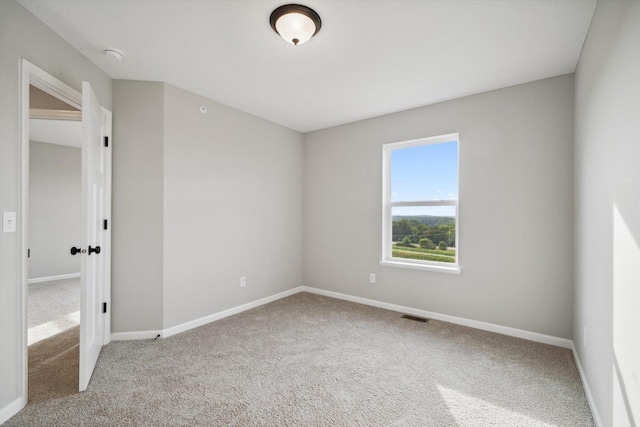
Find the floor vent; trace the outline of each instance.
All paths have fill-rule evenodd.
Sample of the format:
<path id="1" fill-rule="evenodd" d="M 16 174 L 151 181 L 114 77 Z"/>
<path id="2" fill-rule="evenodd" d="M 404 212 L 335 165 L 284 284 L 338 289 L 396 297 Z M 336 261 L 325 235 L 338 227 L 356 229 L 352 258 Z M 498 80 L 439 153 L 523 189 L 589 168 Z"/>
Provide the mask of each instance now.
<path id="1" fill-rule="evenodd" d="M 401 317 L 405 319 L 407 319 L 419 322 L 425 323 L 429 321 L 429 319 L 417 317 L 415 316 L 404 314 Z"/>

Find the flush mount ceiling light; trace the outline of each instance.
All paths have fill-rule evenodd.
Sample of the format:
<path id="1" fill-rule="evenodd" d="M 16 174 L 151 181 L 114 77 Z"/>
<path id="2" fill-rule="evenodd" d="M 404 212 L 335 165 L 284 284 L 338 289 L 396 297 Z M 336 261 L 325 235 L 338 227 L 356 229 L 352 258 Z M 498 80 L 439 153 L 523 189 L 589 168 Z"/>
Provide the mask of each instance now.
<path id="1" fill-rule="evenodd" d="M 319 15 L 312 9 L 303 5 L 293 4 L 288 4 L 277 8 L 272 13 L 270 17 L 270 23 L 273 30 L 281 36 L 286 42 L 296 45 L 303 44 L 316 34 L 321 29 L 321 20 Z"/>

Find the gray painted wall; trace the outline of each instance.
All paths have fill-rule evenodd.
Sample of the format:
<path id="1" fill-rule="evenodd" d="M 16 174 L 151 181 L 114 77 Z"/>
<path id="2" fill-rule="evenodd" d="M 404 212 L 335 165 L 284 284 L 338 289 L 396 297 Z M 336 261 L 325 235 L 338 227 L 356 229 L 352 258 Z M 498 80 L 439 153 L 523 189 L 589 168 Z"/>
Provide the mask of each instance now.
<path id="1" fill-rule="evenodd" d="M 637 307 L 640 300 L 640 189 L 640 79 L 640 1 L 599 1 L 591 25 L 576 72 L 576 114 L 575 187 L 576 229 L 574 342 L 604 427 L 636 425 L 640 422 L 640 315 Z M 586 343 L 584 339 L 585 327 L 588 333 Z"/>
<path id="2" fill-rule="evenodd" d="M 0 4 L 0 97 L 0 211 L 15 211 L 20 219 L 20 170 L 21 166 L 19 114 L 20 96 L 20 57 L 25 58 L 77 90 L 81 90 L 81 80 L 90 81 L 102 105 L 111 110 L 111 80 L 107 75 L 19 5 L 13 0 L 2 0 Z M 21 343 L 20 326 L 23 316 L 20 300 L 21 284 L 20 260 L 27 248 L 21 248 L 19 233 L 0 233 L 0 409 L 20 398 L 19 381 L 20 375 L 19 351 Z"/>
<path id="3" fill-rule="evenodd" d="M 70 247 L 81 245 L 81 148 L 30 141 L 29 196 L 29 246 L 31 253 L 29 260 L 29 279 L 76 273 L 80 274 L 80 257 L 70 255 Z"/>
<path id="4" fill-rule="evenodd" d="M 164 327 L 170 327 L 302 285 L 303 210 L 303 147 L 302 134 L 166 84 L 165 95 L 164 207 Z M 247 276 L 247 287 L 240 288 L 240 276 Z M 208 108 L 206 115 L 199 111 L 201 104 Z"/>
<path id="5" fill-rule="evenodd" d="M 637 351 L 638 319 L 636 312 L 640 205 L 637 195 L 639 149 L 637 121 L 640 99 L 639 79 L 640 3 L 599 1 L 576 74 L 576 146 L 573 154 L 573 77 L 562 76 L 307 134 L 304 149 L 299 134 L 161 83 L 118 82 L 114 88 L 114 139 L 113 332 L 165 328 L 301 284 L 572 339 L 605 426 L 638 423 Z M 461 276 L 378 266 L 380 245 L 381 145 L 385 143 L 460 131 L 461 180 L 460 185 Z M 81 80 L 90 80 L 102 104 L 111 110 L 111 79 L 13 0 L 0 2 L 0 211 L 20 211 L 19 60 L 25 58 L 80 91 Z M 18 234 L 0 233 L 0 410 L 19 398 L 20 259 L 23 253 Z M 575 299 L 573 289 L 573 158 L 575 162 Z M 247 288 L 237 286 L 240 274 L 248 276 Z M 368 284 L 369 272 L 377 273 L 378 284 Z M 261 256 L 240 255 L 257 246 Z M 196 110 L 203 103 L 210 107 L 207 116 Z M 198 252 L 175 253 L 181 245 Z M 584 326 L 588 331 L 588 343 L 583 342 Z M 355 241 L 362 250 L 351 250 Z"/>
<path id="6" fill-rule="evenodd" d="M 112 332 L 133 332 L 165 329 L 302 285 L 302 231 L 303 143 L 299 133 L 178 88 L 161 83 L 115 80 L 114 84 L 113 255 L 112 291 L 113 307 Z M 239 288 L 239 276 L 247 276 L 247 287 Z M 201 104 L 209 108 L 205 115 L 199 111 Z"/>
<path id="7" fill-rule="evenodd" d="M 112 249 L 112 332 L 159 330 L 163 327 L 163 232 L 164 210 L 163 206 L 164 104 L 164 83 L 116 80 L 113 83 L 113 149 Z"/>
<path id="8" fill-rule="evenodd" d="M 564 338 L 572 338 L 572 326 L 573 104 L 573 75 L 566 75 L 446 102 L 315 132 L 305 135 L 305 246 L 304 283 L 308 286 Z M 445 134 L 459 132 L 460 182 L 459 186 L 460 246 L 460 275 L 379 266 L 381 247 L 382 144 Z M 377 284 L 369 284 L 369 273 L 377 273 Z"/>

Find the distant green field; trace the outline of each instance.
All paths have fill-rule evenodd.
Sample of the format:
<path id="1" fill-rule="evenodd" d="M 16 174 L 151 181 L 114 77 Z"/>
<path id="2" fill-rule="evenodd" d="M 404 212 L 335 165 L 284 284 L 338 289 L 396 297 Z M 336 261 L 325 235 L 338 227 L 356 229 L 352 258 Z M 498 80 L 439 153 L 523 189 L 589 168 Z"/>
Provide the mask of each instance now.
<path id="1" fill-rule="evenodd" d="M 416 215 L 412 216 L 401 215 L 396 215 L 392 217 L 392 222 L 398 222 L 404 220 L 411 222 L 416 222 L 421 224 L 430 225 L 438 225 L 455 224 L 455 217 L 447 216 Z"/>
<path id="2" fill-rule="evenodd" d="M 456 226 L 455 217 L 451 217 L 429 216 L 425 215 L 423 216 L 394 216 L 392 224 L 392 241 L 399 242 L 408 239 L 412 242 L 417 243 L 421 240 L 426 238 L 432 241 L 434 245 L 438 245 L 442 242 L 450 248 L 455 249 L 456 243 Z"/>
<path id="3" fill-rule="evenodd" d="M 410 247 L 398 246 L 394 245 L 393 248 L 395 250 L 399 250 L 415 252 L 427 253 L 437 255 L 451 256 L 455 256 L 455 249 L 448 249 L 444 251 L 437 249 L 427 249 L 418 247 L 408 248 Z"/>
<path id="4" fill-rule="evenodd" d="M 430 261 L 454 263 L 455 261 L 455 249 L 449 249 L 445 251 L 434 249 L 426 249 L 415 247 L 411 248 L 393 245 L 392 250 L 392 256 L 398 258 L 413 259 Z"/>

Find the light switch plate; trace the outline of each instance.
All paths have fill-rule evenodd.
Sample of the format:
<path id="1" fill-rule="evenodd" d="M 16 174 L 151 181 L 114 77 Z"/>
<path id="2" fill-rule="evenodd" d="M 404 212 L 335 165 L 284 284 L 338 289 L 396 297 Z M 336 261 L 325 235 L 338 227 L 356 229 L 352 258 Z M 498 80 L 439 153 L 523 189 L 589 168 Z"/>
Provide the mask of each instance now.
<path id="1" fill-rule="evenodd" d="M 7 233 L 12 232 L 16 232 L 16 212 L 4 212 L 3 215 L 3 232 Z"/>

